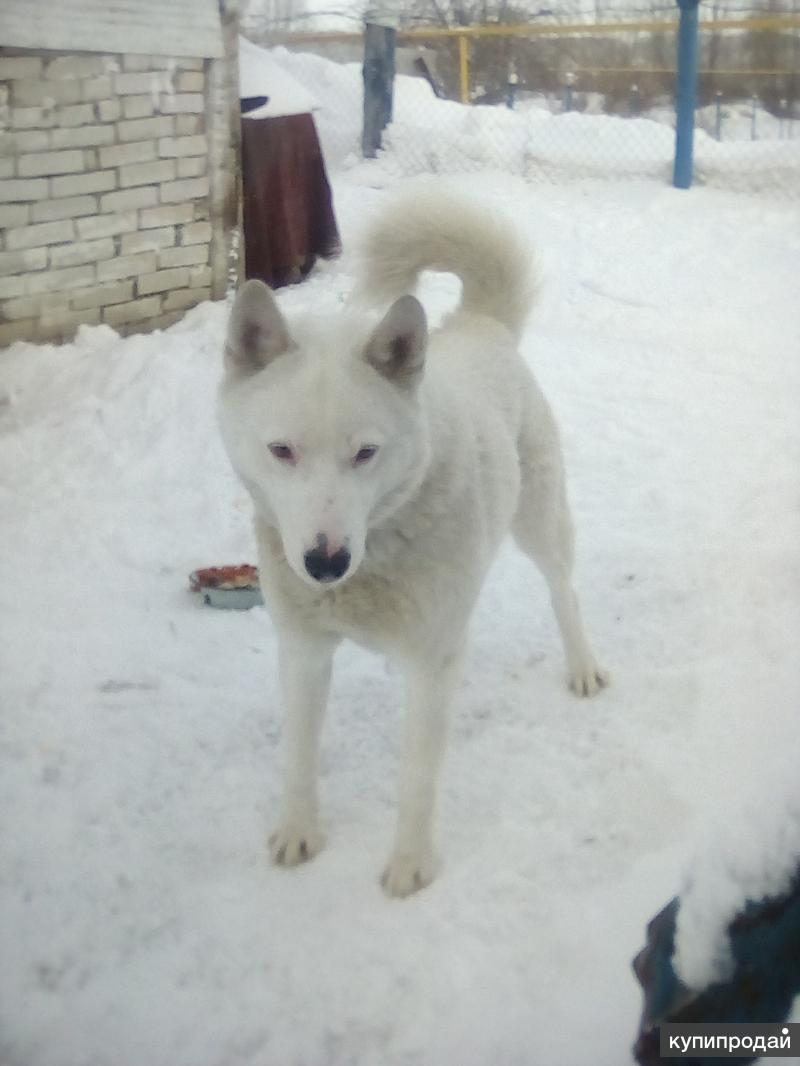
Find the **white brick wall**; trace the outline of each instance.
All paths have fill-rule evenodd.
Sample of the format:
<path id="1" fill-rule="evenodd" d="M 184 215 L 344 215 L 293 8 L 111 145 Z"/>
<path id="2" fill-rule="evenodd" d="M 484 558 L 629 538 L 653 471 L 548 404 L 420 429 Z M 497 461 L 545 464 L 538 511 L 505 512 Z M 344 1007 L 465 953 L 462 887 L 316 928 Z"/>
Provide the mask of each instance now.
<path id="1" fill-rule="evenodd" d="M 189 307 L 209 297 L 212 284 L 210 245 L 218 236 L 210 221 L 207 123 L 216 119 L 206 103 L 207 65 L 202 59 L 158 57 L 12 52 L 0 47 L 0 100 L 9 125 L 0 162 L 0 347 L 17 339 L 67 339 L 81 323 L 104 322 L 123 330 L 167 325 Z"/>

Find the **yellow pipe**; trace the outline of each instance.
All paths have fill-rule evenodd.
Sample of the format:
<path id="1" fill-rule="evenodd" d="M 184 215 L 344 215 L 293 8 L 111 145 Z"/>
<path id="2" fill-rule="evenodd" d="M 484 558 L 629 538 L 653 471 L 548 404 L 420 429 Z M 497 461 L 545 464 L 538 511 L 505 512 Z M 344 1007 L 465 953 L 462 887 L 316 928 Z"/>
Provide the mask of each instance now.
<path id="1" fill-rule="evenodd" d="M 458 37 L 460 39 L 490 36 L 511 37 L 601 35 L 641 32 L 677 32 L 678 22 L 669 20 L 644 20 L 615 23 L 537 23 L 512 25 L 500 24 L 466 27 L 421 27 L 397 31 L 397 40 L 404 42 L 430 39 Z M 745 30 L 781 30 L 800 29 L 800 15 L 785 15 L 730 19 L 700 20 L 700 31 Z M 329 41 L 359 43 L 363 38 L 363 32 L 339 32 L 321 31 L 306 33 L 271 33 L 269 43 L 307 43 Z"/>
<path id="2" fill-rule="evenodd" d="M 468 104 L 470 100 L 469 73 L 469 43 L 467 38 L 464 34 L 460 34 L 458 38 L 460 80 L 460 99 L 462 104 Z"/>
<path id="3" fill-rule="evenodd" d="M 433 27 L 423 27 L 398 31 L 398 40 L 408 40 L 458 36 L 477 37 L 492 36 L 550 36 L 601 35 L 636 32 L 677 32 L 678 22 L 671 20 L 642 20 L 616 23 L 538 23 L 509 25 L 496 23 L 487 25 L 455 28 Z M 754 17 L 745 19 L 730 19 L 701 20 L 698 27 L 703 31 L 766 29 L 800 29 L 800 15 Z"/>

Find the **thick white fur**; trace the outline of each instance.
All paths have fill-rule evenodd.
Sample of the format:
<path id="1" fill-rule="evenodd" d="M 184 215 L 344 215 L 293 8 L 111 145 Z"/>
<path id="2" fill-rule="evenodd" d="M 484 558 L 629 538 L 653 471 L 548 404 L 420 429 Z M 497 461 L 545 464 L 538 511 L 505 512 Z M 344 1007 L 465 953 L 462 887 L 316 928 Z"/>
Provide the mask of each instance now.
<path id="1" fill-rule="evenodd" d="M 424 191 L 397 201 L 376 222 L 365 242 L 358 301 L 336 316 L 285 321 L 265 286 L 249 281 L 240 291 L 232 316 L 220 402 L 220 423 L 233 465 L 254 499 L 262 588 L 279 636 L 281 678 L 287 710 L 285 800 L 271 844 L 274 861 L 288 865 L 312 857 L 322 845 L 317 808 L 317 754 L 335 647 L 344 636 L 387 654 L 400 664 L 405 680 L 406 713 L 395 841 L 382 881 L 391 895 L 407 895 L 435 876 L 431 827 L 437 771 L 444 747 L 448 710 L 458 679 L 470 614 L 498 546 L 509 529 L 546 578 L 565 647 L 569 685 L 580 695 L 591 695 L 608 680 L 588 647 L 571 582 L 573 543 L 558 434 L 550 408 L 515 347 L 533 292 L 529 255 L 509 222 L 499 223 L 479 207 L 445 192 Z M 382 321 L 358 303 L 386 307 L 412 290 L 422 269 L 450 270 L 464 282 L 461 305 L 427 340 L 422 308 L 408 295 L 395 304 Z M 350 569 L 338 580 L 321 585 L 305 569 L 304 558 L 322 532 L 332 550 L 345 545 L 351 554 Z M 267 447 L 277 441 L 292 446 L 293 462 L 276 460 Z M 366 445 L 381 445 L 373 460 L 355 465 L 353 457 Z"/>

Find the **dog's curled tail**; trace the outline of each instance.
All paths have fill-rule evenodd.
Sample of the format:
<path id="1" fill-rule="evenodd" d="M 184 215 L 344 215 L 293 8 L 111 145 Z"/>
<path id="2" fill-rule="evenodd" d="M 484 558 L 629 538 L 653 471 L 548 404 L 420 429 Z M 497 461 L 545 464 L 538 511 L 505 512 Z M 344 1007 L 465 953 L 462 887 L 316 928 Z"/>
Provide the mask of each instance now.
<path id="1" fill-rule="evenodd" d="M 426 270 L 454 273 L 462 280 L 461 308 L 470 313 L 485 315 L 502 323 L 518 338 L 536 293 L 531 252 L 508 218 L 498 218 L 490 207 L 481 207 L 475 200 L 434 189 L 408 190 L 380 214 L 370 227 L 360 247 L 360 277 L 356 298 L 379 303 L 413 292 L 420 272 Z"/>

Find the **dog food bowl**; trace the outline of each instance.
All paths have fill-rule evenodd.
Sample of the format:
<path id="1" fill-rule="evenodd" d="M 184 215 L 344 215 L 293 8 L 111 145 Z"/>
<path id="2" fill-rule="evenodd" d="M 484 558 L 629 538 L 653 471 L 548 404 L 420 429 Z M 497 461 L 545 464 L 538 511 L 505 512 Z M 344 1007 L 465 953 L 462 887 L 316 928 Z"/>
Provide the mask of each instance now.
<path id="1" fill-rule="evenodd" d="M 245 610 L 264 603 L 258 581 L 258 572 L 257 567 L 247 564 L 236 566 L 210 567 L 193 571 L 189 577 L 191 591 L 201 594 L 204 604 L 215 608 Z"/>

